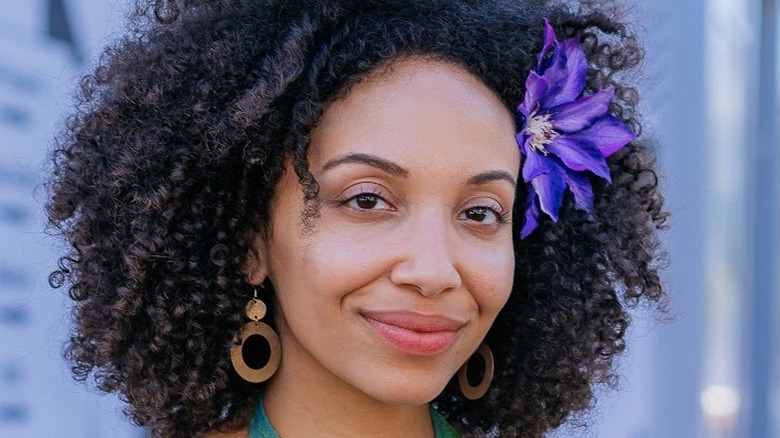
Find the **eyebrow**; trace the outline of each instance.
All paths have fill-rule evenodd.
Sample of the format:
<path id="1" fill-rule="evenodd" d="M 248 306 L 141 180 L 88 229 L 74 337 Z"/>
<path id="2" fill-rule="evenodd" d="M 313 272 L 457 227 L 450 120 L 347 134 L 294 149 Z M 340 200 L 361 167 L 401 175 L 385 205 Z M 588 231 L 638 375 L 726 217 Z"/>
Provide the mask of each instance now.
<path id="1" fill-rule="evenodd" d="M 353 153 L 336 158 L 326 163 L 322 171 L 324 172 L 341 165 L 348 164 L 361 164 L 370 166 L 376 168 L 394 176 L 401 177 L 407 177 L 409 173 L 407 169 L 391 161 L 375 155 L 362 153 Z M 505 181 L 516 187 L 517 183 L 514 177 L 508 172 L 501 170 L 494 170 L 477 174 L 469 178 L 466 185 L 480 185 L 495 181 Z"/>
<path id="2" fill-rule="evenodd" d="M 505 181 L 509 183 L 514 187 L 516 187 L 517 183 L 515 179 L 512 175 L 505 171 L 501 170 L 495 170 L 478 174 L 473 176 L 467 181 L 466 185 L 480 185 L 488 183 L 494 181 Z"/>
<path id="3" fill-rule="evenodd" d="M 337 166 L 345 164 L 362 164 L 374 167 L 394 176 L 401 177 L 407 177 L 409 173 L 408 170 L 388 160 L 374 155 L 362 153 L 354 153 L 333 159 L 326 164 L 323 168 L 323 172 L 327 171 Z"/>

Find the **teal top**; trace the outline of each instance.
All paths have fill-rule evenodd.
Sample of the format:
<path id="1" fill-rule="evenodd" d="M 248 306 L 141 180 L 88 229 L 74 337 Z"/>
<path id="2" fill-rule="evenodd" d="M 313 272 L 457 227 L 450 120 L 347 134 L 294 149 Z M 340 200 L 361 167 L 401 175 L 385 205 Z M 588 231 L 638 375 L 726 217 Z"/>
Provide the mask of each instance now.
<path id="1" fill-rule="evenodd" d="M 254 414 L 249 427 L 249 438 L 281 438 L 274 429 L 267 417 L 263 404 L 262 397 L 259 397 Z M 435 438 L 458 438 L 457 434 L 447 422 L 441 414 L 439 414 L 431 405 L 430 411 L 435 433 Z"/>

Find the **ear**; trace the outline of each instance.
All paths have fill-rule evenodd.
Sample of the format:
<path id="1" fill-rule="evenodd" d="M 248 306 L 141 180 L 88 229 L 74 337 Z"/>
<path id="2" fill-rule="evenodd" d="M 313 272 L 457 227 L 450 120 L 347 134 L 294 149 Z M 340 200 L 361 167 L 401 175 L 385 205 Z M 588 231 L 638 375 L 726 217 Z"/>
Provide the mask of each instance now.
<path id="1" fill-rule="evenodd" d="M 266 242 L 262 235 L 259 231 L 254 237 L 252 245 L 249 250 L 245 261 L 242 267 L 242 271 L 246 278 L 249 284 L 257 286 L 261 285 L 269 275 L 268 251 Z"/>

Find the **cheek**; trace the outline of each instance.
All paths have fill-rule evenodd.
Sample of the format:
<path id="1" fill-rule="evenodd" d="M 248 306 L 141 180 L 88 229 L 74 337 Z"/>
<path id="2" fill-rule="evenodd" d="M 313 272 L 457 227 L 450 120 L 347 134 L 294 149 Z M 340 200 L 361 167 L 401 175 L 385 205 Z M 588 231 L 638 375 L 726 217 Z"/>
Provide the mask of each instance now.
<path id="1" fill-rule="evenodd" d="M 359 233 L 341 231 L 324 225 L 323 217 L 311 233 L 296 239 L 285 239 L 285 245 L 278 245 L 275 270 L 285 287 L 285 293 L 302 295 L 299 299 L 317 301 L 322 306 L 338 306 L 346 295 L 358 290 L 380 276 L 387 270 L 387 249 L 367 236 Z"/>
<path id="2" fill-rule="evenodd" d="M 388 252 L 387 247 L 380 244 L 368 236 L 362 236 L 358 233 L 342 232 L 336 232 L 323 227 L 325 229 L 312 237 L 312 244 L 303 249 L 309 272 L 322 280 L 322 288 L 331 290 L 335 293 L 344 293 L 357 290 L 381 276 L 388 270 Z"/>
<path id="3" fill-rule="evenodd" d="M 513 284 L 515 261 L 513 248 L 502 251 L 496 251 L 480 255 L 472 265 L 469 288 L 473 297 L 480 309 L 480 313 L 492 320 L 505 305 L 511 292 Z"/>

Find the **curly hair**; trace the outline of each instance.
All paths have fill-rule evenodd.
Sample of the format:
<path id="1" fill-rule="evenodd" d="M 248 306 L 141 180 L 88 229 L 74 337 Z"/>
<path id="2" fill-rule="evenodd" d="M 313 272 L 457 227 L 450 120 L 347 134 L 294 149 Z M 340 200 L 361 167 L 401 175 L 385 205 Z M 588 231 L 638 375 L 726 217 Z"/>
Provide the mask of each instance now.
<path id="1" fill-rule="evenodd" d="M 190 437 L 219 425 L 231 428 L 245 427 L 262 384 L 245 383 L 232 369 L 228 351 L 243 320 L 243 306 L 250 290 L 241 268 L 252 249 L 252 240 L 268 221 L 271 199 L 287 158 L 291 158 L 308 200 L 305 218 L 316 221 L 318 186 L 307 165 L 308 137 L 328 104 L 381 65 L 404 56 L 425 56 L 462 65 L 497 93 L 510 112 L 524 93 L 524 81 L 542 44 L 541 22 L 547 16 L 560 35 L 580 35 L 590 64 L 586 93 L 610 86 L 618 90 L 611 111 L 639 132 L 638 93 L 627 81 L 644 54 L 636 37 L 620 20 L 620 5 L 614 1 L 492 0 L 300 0 L 150 0 L 136 9 L 131 33 L 105 51 L 97 67 L 81 81 L 74 112 L 56 141 L 47 209 L 51 226 L 71 244 L 49 282 L 56 287 L 67 285 L 73 305 L 74 330 L 65 352 L 77 380 L 93 377 L 101 390 L 120 393 L 133 420 L 161 437 Z M 665 227 L 666 216 L 651 147 L 635 141 L 610 157 L 611 185 L 594 178 L 595 214 L 575 209 L 571 197 L 565 198 L 558 223 L 545 219 L 528 239 L 514 241 L 516 268 L 511 296 L 486 337 L 496 359 L 496 374 L 488 395 L 477 401 L 464 400 L 452 382 L 433 403 L 463 436 L 539 436 L 592 405 L 594 384 L 614 384 L 613 358 L 623 350 L 630 308 L 646 300 L 662 308 L 665 299 L 658 273 L 664 259 L 656 231 Z M 514 216 L 522 218 L 522 202 L 516 202 Z M 524 200 L 526 189 L 520 185 L 517 197 Z"/>

